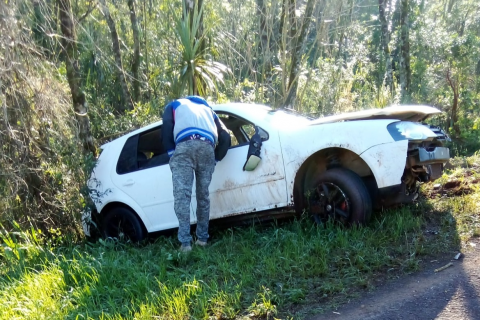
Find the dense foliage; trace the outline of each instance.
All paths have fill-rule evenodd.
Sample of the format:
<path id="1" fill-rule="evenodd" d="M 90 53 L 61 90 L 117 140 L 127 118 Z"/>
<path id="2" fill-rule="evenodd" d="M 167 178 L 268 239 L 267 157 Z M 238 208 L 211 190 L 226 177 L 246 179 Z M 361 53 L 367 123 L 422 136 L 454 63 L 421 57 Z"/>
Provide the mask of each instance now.
<path id="1" fill-rule="evenodd" d="M 409 103 L 434 105 L 445 111 L 444 116 L 431 120 L 449 129 L 454 141 L 451 149 L 460 154 L 473 152 L 480 147 L 480 4 L 474 0 L 286 0 L 176 1 L 166 0 L 102 0 L 98 2 L 87 0 L 8 0 L 0 2 L 0 138 L 2 146 L 0 153 L 0 222 L 8 229 L 11 221 L 56 233 L 70 231 L 77 234 L 80 211 L 85 204 L 81 190 L 95 152 L 86 147 L 85 139 L 91 134 L 97 146 L 121 133 L 159 118 L 166 101 L 185 94 L 202 94 L 212 102 L 241 101 L 264 103 L 277 107 L 285 106 L 317 116 L 368 108 L 380 108 L 393 103 Z"/>

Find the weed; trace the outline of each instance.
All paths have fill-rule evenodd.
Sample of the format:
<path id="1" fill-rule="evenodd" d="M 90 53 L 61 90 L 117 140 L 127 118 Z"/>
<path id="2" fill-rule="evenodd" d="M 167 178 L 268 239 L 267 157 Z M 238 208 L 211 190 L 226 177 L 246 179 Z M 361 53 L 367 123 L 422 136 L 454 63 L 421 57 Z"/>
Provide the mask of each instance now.
<path id="1" fill-rule="evenodd" d="M 310 305 L 338 296 L 351 296 L 359 289 L 370 288 L 378 277 L 396 277 L 399 272 L 408 273 L 421 269 L 422 260 L 429 259 L 429 255 L 454 249 L 459 250 L 461 243 L 480 235 L 480 223 L 479 190 L 474 188 L 472 193 L 458 196 L 443 196 L 439 198 L 425 198 L 413 205 L 376 213 L 371 224 L 366 227 L 345 228 L 331 222 L 317 225 L 306 215 L 288 222 L 265 225 L 256 224 L 214 231 L 211 245 L 206 249 L 194 247 L 189 255 L 178 254 L 176 238 L 172 237 L 161 237 L 152 242 L 139 245 L 108 240 L 95 243 L 66 244 L 65 240 L 57 244 L 50 235 L 44 235 L 33 228 L 27 231 L 0 232 L 0 303 L 2 307 L 1 319 L 47 317 L 51 319 L 138 319 L 164 318 L 175 319 L 196 318 L 200 319 L 273 318 L 301 317 L 309 315 L 304 308 L 311 310 Z"/>

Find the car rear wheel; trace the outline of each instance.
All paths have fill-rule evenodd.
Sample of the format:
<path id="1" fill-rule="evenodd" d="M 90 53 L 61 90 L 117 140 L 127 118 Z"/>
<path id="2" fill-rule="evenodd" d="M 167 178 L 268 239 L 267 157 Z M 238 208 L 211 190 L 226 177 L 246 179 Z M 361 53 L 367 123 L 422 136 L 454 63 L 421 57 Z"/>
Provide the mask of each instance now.
<path id="1" fill-rule="evenodd" d="M 122 207 L 117 207 L 109 211 L 105 218 L 103 222 L 103 234 L 105 238 L 114 238 L 122 240 L 130 240 L 134 242 L 140 241 L 144 239 L 146 234 L 144 230 L 141 222 L 137 216 L 130 210 L 126 208 Z"/>
<path id="2" fill-rule="evenodd" d="M 352 171 L 342 168 L 335 168 L 321 173 L 314 181 L 306 195 L 306 202 L 308 205 L 309 212 L 317 223 L 323 222 L 329 219 L 340 222 L 347 225 L 356 224 L 358 225 L 367 223 L 370 219 L 372 210 L 372 201 L 367 188 L 359 176 Z"/>

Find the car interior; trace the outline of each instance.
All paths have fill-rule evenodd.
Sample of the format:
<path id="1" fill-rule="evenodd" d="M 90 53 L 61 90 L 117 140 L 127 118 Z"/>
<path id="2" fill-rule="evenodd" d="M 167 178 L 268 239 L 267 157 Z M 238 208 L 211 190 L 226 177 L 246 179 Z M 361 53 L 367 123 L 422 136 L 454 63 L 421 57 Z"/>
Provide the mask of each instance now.
<path id="1" fill-rule="evenodd" d="M 232 143 L 231 142 L 231 147 L 246 145 L 248 144 L 255 131 L 254 125 L 240 118 L 224 113 L 217 113 L 220 119 L 228 129 L 230 134 Z"/>
<path id="2" fill-rule="evenodd" d="M 163 146 L 161 127 L 157 127 L 140 134 L 130 137 L 126 142 L 121 152 L 117 166 L 117 173 L 121 174 L 168 164 L 169 160 L 167 152 Z M 227 128 L 231 136 L 231 148 L 248 145 L 251 138 L 255 132 L 254 125 L 240 118 L 224 113 L 218 113 L 218 116 Z"/>

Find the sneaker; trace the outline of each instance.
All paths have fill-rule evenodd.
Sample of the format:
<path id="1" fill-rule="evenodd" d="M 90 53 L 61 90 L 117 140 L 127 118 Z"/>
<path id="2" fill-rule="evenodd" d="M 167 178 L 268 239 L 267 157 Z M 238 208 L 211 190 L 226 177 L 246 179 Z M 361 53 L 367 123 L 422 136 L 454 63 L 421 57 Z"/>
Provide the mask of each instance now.
<path id="1" fill-rule="evenodd" d="M 203 247 L 207 246 L 207 241 L 205 241 L 197 240 L 195 243 L 195 244 Z"/>
<path id="2" fill-rule="evenodd" d="M 181 251 L 179 252 L 187 253 L 191 251 L 192 249 L 193 248 L 189 245 L 182 245 L 179 250 Z"/>

